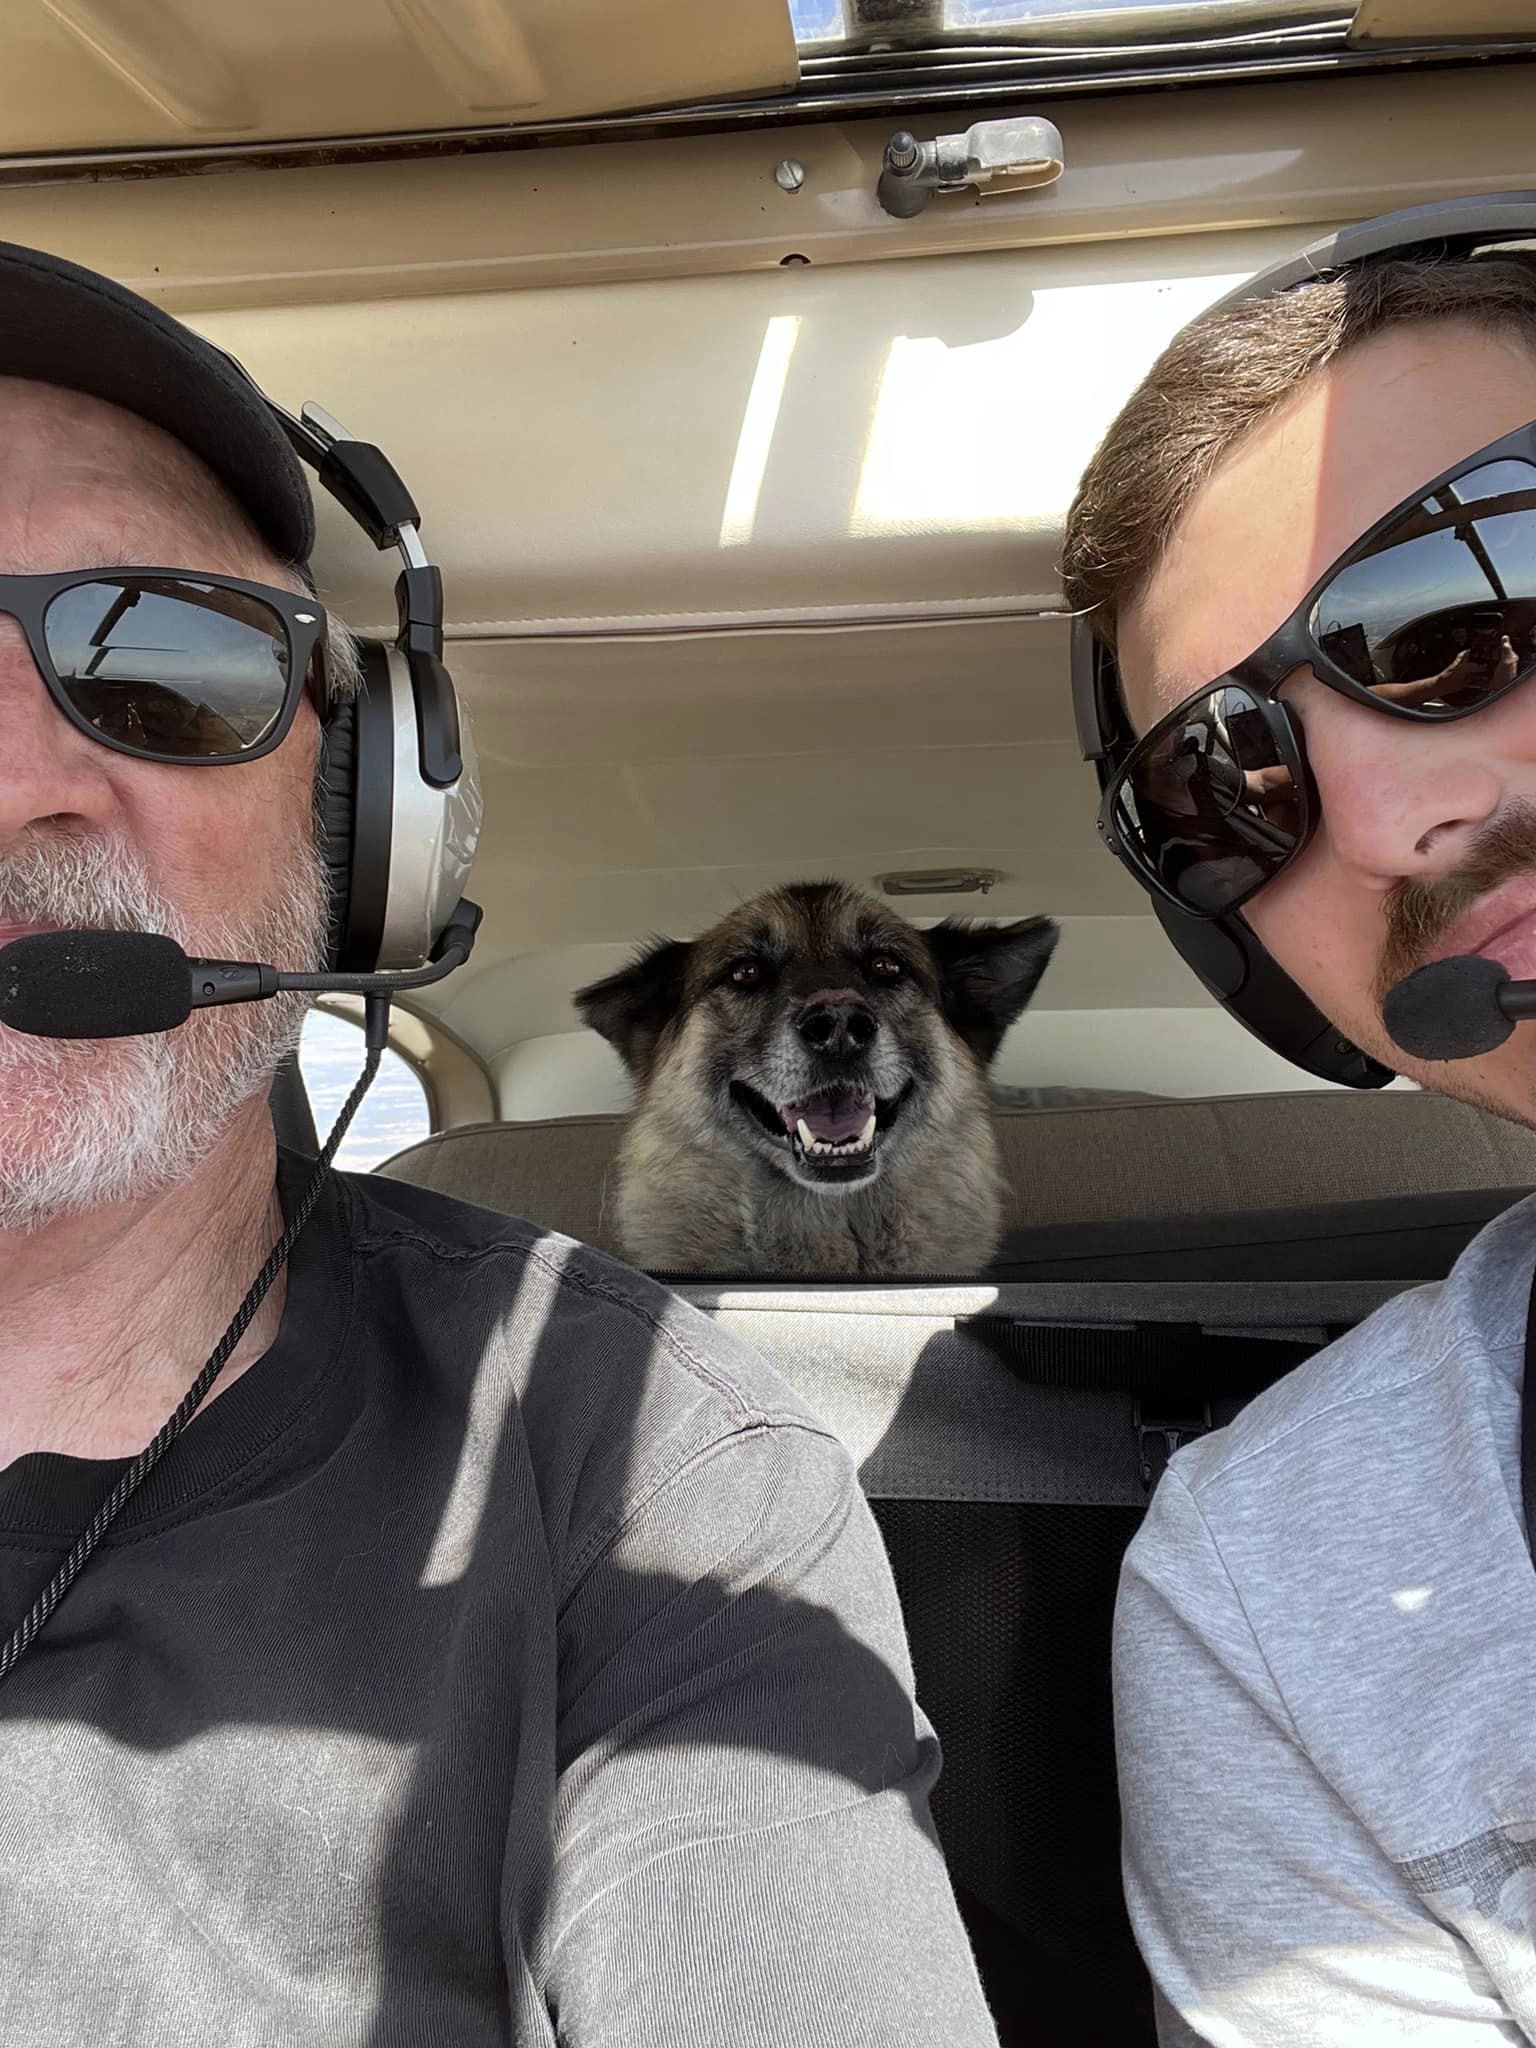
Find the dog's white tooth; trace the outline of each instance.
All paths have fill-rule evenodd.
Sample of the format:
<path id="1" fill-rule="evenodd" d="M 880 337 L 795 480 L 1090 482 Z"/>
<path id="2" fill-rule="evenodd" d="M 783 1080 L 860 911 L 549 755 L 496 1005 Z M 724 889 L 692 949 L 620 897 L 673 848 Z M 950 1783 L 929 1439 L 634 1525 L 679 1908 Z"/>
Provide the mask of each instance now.
<path id="1" fill-rule="evenodd" d="M 815 1151 L 817 1142 L 806 1120 L 802 1118 L 798 1122 L 798 1134 L 803 1147 L 809 1152 Z"/>
<path id="2" fill-rule="evenodd" d="M 877 1123 L 877 1115 L 872 1111 L 857 1141 L 860 1148 L 867 1148 L 873 1141 L 875 1135 Z"/>

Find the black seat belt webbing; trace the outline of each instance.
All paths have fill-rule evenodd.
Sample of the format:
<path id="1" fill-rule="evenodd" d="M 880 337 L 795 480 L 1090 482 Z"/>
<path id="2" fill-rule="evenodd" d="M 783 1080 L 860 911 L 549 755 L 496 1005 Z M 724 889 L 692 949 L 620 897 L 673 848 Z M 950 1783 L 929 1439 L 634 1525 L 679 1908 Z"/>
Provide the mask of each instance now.
<path id="1" fill-rule="evenodd" d="M 1226 1335 L 1191 1324 L 1161 1323 L 1109 1328 L 1031 1324 L 1003 1315 L 983 1315 L 957 1320 L 956 1329 L 981 1343 L 1021 1378 L 1034 1385 L 1114 1393 L 1130 1397 L 1141 1479 L 1149 1493 L 1174 1450 L 1213 1428 L 1212 1404 L 1219 1401 L 1246 1402 L 1317 1352 L 1319 1342 L 1295 1338 L 1260 1338 Z M 1322 1341 L 1330 1341 L 1338 1332 L 1329 1327 Z"/>
<path id="2" fill-rule="evenodd" d="M 1260 1392 L 1322 1347 L 1307 1339 L 1230 1336 L 1190 1324 L 1161 1323 L 1107 1328 L 1029 1324 L 1000 1314 L 958 1319 L 955 1329 L 981 1342 L 1016 1373 L 1035 1384 L 1126 1393 L 1136 1397 L 1161 1396 L 1191 1398 L 1215 1395 L 1240 1398 Z"/>

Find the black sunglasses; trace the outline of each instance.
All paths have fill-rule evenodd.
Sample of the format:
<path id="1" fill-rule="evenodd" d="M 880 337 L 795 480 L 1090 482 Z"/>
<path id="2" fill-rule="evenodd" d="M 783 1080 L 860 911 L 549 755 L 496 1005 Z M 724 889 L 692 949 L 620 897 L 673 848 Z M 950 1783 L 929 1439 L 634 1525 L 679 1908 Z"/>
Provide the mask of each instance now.
<path id="1" fill-rule="evenodd" d="M 254 760 L 273 751 L 287 735 L 313 664 L 325 713 L 323 664 L 314 660 L 323 643 L 324 613 L 316 599 L 227 576 L 168 569 L 84 569 L 52 575 L 0 575 L 0 612 L 17 620 L 52 700 L 78 730 L 121 753 L 164 764 L 226 765 Z"/>
<path id="2" fill-rule="evenodd" d="M 1534 421 L 1471 455 L 1381 519 L 1333 564 L 1280 627 L 1246 658 L 1187 699 L 1133 743 L 1105 787 L 1098 829 L 1143 885 L 1196 917 L 1231 914 L 1278 876 L 1305 847 L 1321 815 L 1299 719 L 1275 694 L 1296 669 L 1307 667 L 1328 687 L 1385 715 L 1426 723 L 1451 723 L 1495 703 L 1536 672 L 1536 425 Z"/>

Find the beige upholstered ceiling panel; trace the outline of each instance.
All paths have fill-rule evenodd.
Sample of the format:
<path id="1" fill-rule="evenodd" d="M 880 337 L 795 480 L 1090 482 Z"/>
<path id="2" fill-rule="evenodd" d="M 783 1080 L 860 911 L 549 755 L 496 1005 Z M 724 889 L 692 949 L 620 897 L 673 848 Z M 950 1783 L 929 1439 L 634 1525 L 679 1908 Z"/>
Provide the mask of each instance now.
<path id="1" fill-rule="evenodd" d="M 967 254 L 960 210 L 954 254 L 691 275 L 692 199 L 721 163 L 704 137 L 647 188 L 648 214 L 627 197 L 646 145 L 500 158 L 502 185 L 483 182 L 484 160 L 204 176 L 87 186 L 0 187 L 0 233 L 95 262 L 188 312 L 289 404 L 311 397 L 390 451 L 415 489 L 448 579 L 451 629 L 459 636 L 1035 611 L 1055 603 L 1059 524 L 1083 457 L 1168 333 L 1237 278 L 1328 225 L 1320 210 L 1344 192 L 1361 209 L 1516 179 L 1530 69 L 1500 73 L 1351 81 L 1254 88 L 1246 127 L 1237 90 L 1073 106 L 1086 157 L 1055 188 L 1075 211 L 1051 229 L 1016 224 L 1019 247 Z M 526 181 L 560 183 L 578 157 L 594 214 L 564 282 L 536 290 L 465 289 L 490 277 L 543 202 Z M 321 575 L 357 618 L 387 617 L 387 586 L 339 519 L 327 519 Z M 768 172 L 784 138 L 759 137 L 761 204 L 736 189 L 740 221 L 807 199 L 811 224 L 834 220 L 853 187 L 785 199 Z M 685 274 L 590 285 L 586 257 L 605 234 Z M 314 252 L 350 270 L 340 299 L 320 298 Z M 300 283 L 274 274 L 286 248 Z"/>
<path id="2" fill-rule="evenodd" d="M 1429 42 L 1440 38 L 1458 38 L 1536 36 L 1536 12 L 1528 0 L 1360 0 L 1350 31 L 1351 43 Z"/>
<path id="3" fill-rule="evenodd" d="M 1083 461 L 1129 387 L 1176 325 L 1296 237 L 1275 232 L 1106 247 L 1040 250 L 756 275 L 195 316 L 288 403 L 311 397 L 390 452 L 413 487 L 447 575 L 450 627 L 463 636 L 1036 611 L 1056 603 L 1058 527 Z M 326 516 L 320 558 L 328 590 L 364 621 L 386 617 L 387 586 L 342 518 Z"/>
<path id="4" fill-rule="evenodd" d="M 942 196 L 912 220 L 896 220 L 878 206 L 874 188 L 896 116 L 696 135 L 266 169 L 227 159 L 211 171 L 69 181 L 13 169 L 0 191 L 0 221 L 8 238 L 54 245 L 180 311 L 386 298 L 774 269 L 789 258 L 824 265 L 1276 227 L 1296 230 L 1459 193 L 1507 189 L 1529 182 L 1528 115 L 1536 68 L 1527 61 L 1477 69 L 1283 81 L 1054 103 L 1068 155 L 1065 175 L 1043 191 Z M 910 120 L 925 134 L 987 115 L 981 103 Z M 773 172 L 789 156 L 806 174 L 799 190 L 782 190 Z"/>
<path id="5" fill-rule="evenodd" d="M 454 667 L 474 715 L 483 773 L 497 800 L 488 813 L 476 878 L 506 911 L 489 924 L 483 945 L 521 954 L 558 946 L 623 941 L 661 924 L 691 932 L 742 897 L 779 881 L 831 871 L 866 883 L 887 870 L 983 865 L 1003 873 L 994 893 L 950 906 L 991 915 L 1129 913 L 1143 908 L 1142 896 L 1101 851 L 1093 829 L 1093 774 L 1077 759 L 1065 682 L 1065 628 L 1049 621 L 1015 621 L 826 632 L 742 633 L 637 641 L 539 641 L 455 647 Z M 943 915 L 944 903 L 920 899 L 916 914 Z"/>
<path id="6" fill-rule="evenodd" d="M 796 81 L 798 69 L 787 0 L 492 0 L 266 0 L 256 7 L 239 0 L 7 0 L 0 71 L 0 153 L 261 141 L 539 121 L 778 89 Z"/>

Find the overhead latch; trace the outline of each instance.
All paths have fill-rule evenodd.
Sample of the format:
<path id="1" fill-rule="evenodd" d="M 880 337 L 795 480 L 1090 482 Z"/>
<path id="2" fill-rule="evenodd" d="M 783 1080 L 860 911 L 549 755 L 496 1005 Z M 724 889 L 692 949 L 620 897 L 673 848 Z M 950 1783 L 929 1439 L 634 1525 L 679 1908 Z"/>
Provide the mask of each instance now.
<path id="1" fill-rule="evenodd" d="M 1016 116 L 975 123 L 967 131 L 920 142 L 906 130 L 895 134 L 886 148 L 876 194 L 883 209 L 897 218 L 912 218 L 924 209 L 935 193 L 975 189 L 978 193 L 1025 190 L 1050 185 L 1061 176 L 1065 165 L 1062 137 L 1053 122 L 1038 116 Z"/>

